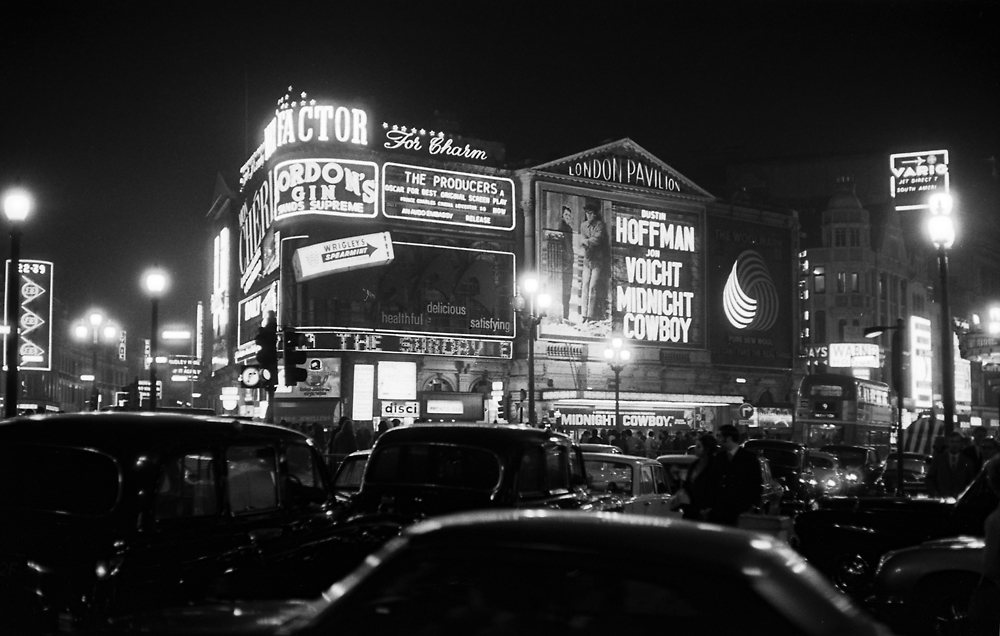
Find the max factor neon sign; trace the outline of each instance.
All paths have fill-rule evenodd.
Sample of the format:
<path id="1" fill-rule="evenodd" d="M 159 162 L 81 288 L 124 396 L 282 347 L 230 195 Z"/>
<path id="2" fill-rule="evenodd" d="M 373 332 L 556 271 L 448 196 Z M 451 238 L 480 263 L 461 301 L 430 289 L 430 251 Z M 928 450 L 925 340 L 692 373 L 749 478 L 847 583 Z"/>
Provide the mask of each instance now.
<path id="1" fill-rule="evenodd" d="M 300 101 L 291 101 L 287 94 L 280 100 L 273 119 L 265 127 L 264 141 L 241 168 L 240 185 L 241 189 L 274 153 L 280 147 L 303 142 L 333 143 L 368 146 L 368 116 L 365 110 L 327 103 L 319 103 L 315 100 L 307 100 L 307 94 L 302 92 Z"/>

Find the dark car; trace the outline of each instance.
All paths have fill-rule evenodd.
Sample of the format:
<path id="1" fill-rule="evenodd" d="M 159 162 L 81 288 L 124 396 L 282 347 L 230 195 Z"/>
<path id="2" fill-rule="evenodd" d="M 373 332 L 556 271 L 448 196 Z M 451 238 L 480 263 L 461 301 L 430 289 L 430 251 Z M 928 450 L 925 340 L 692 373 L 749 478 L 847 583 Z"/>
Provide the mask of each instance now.
<path id="1" fill-rule="evenodd" d="M 807 460 L 807 449 L 802 445 L 791 441 L 768 439 L 753 439 L 745 442 L 744 447 L 769 461 L 772 474 L 781 482 L 785 489 L 784 495 L 787 505 L 794 506 L 811 501 L 818 495 Z"/>
<path id="2" fill-rule="evenodd" d="M 360 490 L 365 468 L 371 453 L 370 449 L 352 453 L 345 457 L 338 467 L 333 477 L 332 487 L 338 501 L 346 502 Z"/>
<path id="3" fill-rule="evenodd" d="M 686 634 L 875 635 L 889 633 L 828 583 L 785 544 L 764 535 L 720 527 L 708 530 L 701 524 L 633 515 L 581 514 L 558 511 L 503 510 L 444 516 L 409 527 L 313 603 L 200 605 L 118 620 L 116 626 L 124 633 L 158 635 L 199 633 L 313 636 L 336 634 L 397 635 L 402 634 L 451 634 L 586 635 L 671 633 Z M 640 549 L 640 557 L 623 558 L 623 549 Z"/>
<path id="4" fill-rule="evenodd" d="M 970 633 L 959 629 L 962 622 L 968 620 L 969 602 L 983 577 L 985 543 L 982 538 L 964 536 L 934 540 L 912 547 L 890 551 L 881 558 L 875 575 L 872 594 L 868 601 L 869 609 L 882 621 L 899 634 L 925 635 Z"/>
<path id="5" fill-rule="evenodd" d="M 795 520 L 795 532 L 799 540 L 798 549 L 815 566 L 830 577 L 836 586 L 861 600 L 870 590 L 871 581 L 880 557 L 889 551 L 916 545 L 934 539 L 965 535 L 983 537 L 985 517 L 997 507 L 997 496 L 989 489 L 984 473 L 980 473 L 956 502 L 940 499 L 897 497 L 835 497 L 819 499 L 817 509 L 801 513 Z"/>
<path id="6" fill-rule="evenodd" d="M 532 427 L 478 424 L 422 424 L 395 428 L 383 433 L 370 453 L 360 490 L 349 500 L 347 518 L 337 527 L 340 550 L 335 559 L 339 565 L 327 573 L 336 576 L 342 575 L 406 526 L 427 517 L 468 510 L 506 508 L 545 508 L 595 511 L 621 509 L 621 499 L 613 496 L 601 496 L 590 492 L 581 451 L 566 435 Z"/>
<path id="7" fill-rule="evenodd" d="M 929 454 L 904 452 L 902 465 L 903 475 L 903 494 L 925 494 L 927 490 L 926 485 L 926 476 L 933 456 Z M 897 453 L 891 453 L 887 456 L 882 480 L 887 493 L 897 493 L 896 485 L 898 478 Z"/>
<path id="8" fill-rule="evenodd" d="M 320 576 L 310 584 L 305 573 L 268 569 L 272 556 L 284 565 L 309 562 L 316 556 L 305 549 L 333 525 L 334 506 L 322 457 L 303 435 L 281 427 L 241 421 L 161 413 L 88 413 L 24 417 L 0 423 L 0 633 L 38 633 L 59 625 L 65 629 L 92 624 L 109 615 L 145 607 L 225 594 L 226 590 L 283 587 L 292 596 L 325 587 L 332 579 Z"/>
<path id="9" fill-rule="evenodd" d="M 848 486 L 847 495 L 880 495 L 885 493 L 886 489 L 882 479 L 885 469 L 885 464 L 879 457 L 878 453 L 874 447 L 840 444 L 833 444 L 820 447 L 820 451 L 830 453 L 838 457 L 844 471 Z"/>

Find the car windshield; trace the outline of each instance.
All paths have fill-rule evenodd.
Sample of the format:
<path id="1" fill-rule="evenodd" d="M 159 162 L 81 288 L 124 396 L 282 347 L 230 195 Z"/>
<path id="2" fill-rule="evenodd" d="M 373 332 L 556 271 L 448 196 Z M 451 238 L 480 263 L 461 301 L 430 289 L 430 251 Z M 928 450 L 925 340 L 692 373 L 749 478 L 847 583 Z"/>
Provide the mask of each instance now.
<path id="1" fill-rule="evenodd" d="M 824 451 L 836 455 L 844 466 L 854 468 L 860 467 L 865 464 L 868 454 L 867 449 L 859 449 L 837 448 L 835 449 L 823 449 Z"/>
<path id="2" fill-rule="evenodd" d="M 592 480 L 591 490 L 601 492 L 632 492 L 633 472 L 632 466 L 626 462 L 585 460 L 586 469 Z"/>
<path id="3" fill-rule="evenodd" d="M 792 451 L 772 448 L 760 447 L 754 447 L 750 450 L 769 460 L 772 465 L 782 467 L 797 467 L 799 464 L 798 454 Z"/>
<path id="4" fill-rule="evenodd" d="M 345 461 L 336 476 L 335 487 L 342 488 L 357 489 L 361 484 L 367 460 L 367 456 L 365 457 L 351 458 Z"/>
<path id="5" fill-rule="evenodd" d="M 808 465 L 813 468 L 827 469 L 831 469 L 835 468 L 833 460 L 830 458 L 813 455 L 808 456 Z"/>
<path id="6" fill-rule="evenodd" d="M 372 454 L 365 477 L 367 483 L 384 485 L 388 484 L 444 487 L 488 491 L 492 491 L 498 486 L 501 473 L 500 459 L 493 453 L 482 448 L 445 444 L 423 443 L 412 443 L 383 447 Z"/>
<path id="7" fill-rule="evenodd" d="M 918 473 L 925 473 L 927 469 L 928 465 L 923 457 L 910 457 L 904 456 L 903 461 L 903 470 Z M 886 466 L 887 472 L 897 466 L 896 456 L 889 456 L 887 459 Z"/>
<path id="8" fill-rule="evenodd" d="M 65 446 L 34 444 L 5 444 L 0 447 L 0 508 L 43 511 L 93 516 L 103 515 L 113 510 L 120 496 L 120 478 L 118 465 L 111 457 L 95 451 Z"/>

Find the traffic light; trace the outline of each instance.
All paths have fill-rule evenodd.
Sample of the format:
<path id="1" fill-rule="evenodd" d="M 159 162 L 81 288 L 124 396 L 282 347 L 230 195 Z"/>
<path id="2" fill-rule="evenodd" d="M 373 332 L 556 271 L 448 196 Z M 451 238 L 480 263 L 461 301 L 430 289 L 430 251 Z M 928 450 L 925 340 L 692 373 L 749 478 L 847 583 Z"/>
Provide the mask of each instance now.
<path id="1" fill-rule="evenodd" d="M 293 327 L 286 327 L 283 331 L 284 353 L 283 359 L 284 377 L 284 386 L 296 386 L 299 382 L 303 382 L 306 380 L 308 373 L 306 369 L 300 366 L 306 362 L 307 355 L 305 351 L 298 350 L 299 342 L 299 335 Z"/>
<path id="2" fill-rule="evenodd" d="M 512 395 L 508 392 L 504 392 L 500 397 L 498 404 L 498 415 L 497 419 L 509 421 L 511 410 Z"/>
<path id="3" fill-rule="evenodd" d="M 262 320 L 261 325 L 255 338 L 258 349 L 255 357 L 264 377 L 263 387 L 272 387 L 276 385 L 278 366 L 277 337 L 277 329 L 275 312 L 269 310 Z"/>

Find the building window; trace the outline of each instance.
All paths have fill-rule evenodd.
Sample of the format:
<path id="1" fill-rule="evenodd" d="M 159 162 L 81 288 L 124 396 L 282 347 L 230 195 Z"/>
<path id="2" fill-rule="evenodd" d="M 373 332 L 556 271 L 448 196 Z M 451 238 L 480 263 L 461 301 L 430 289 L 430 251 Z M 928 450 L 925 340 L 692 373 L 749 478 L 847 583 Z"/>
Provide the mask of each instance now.
<path id="1" fill-rule="evenodd" d="M 851 272 L 851 292 L 856 293 L 860 291 L 860 275 L 856 272 Z"/>
<path id="2" fill-rule="evenodd" d="M 887 275 L 884 273 L 880 273 L 878 280 L 878 293 L 881 300 L 886 300 L 888 291 Z"/>
<path id="3" fill-rule="evenodd" d="M 838 322 L 838 342 L 844 342 L 845 338 L 845 331 L 847 324 L 847 319 L 840 319 Z"/>
<path id="4" fill-rule="evenodd" d="M 861 244 L 860 239 L 860 230 L 857 228 L 851 228 L 849 231 L 849 239 L 851 247 L 860 247 Z"/>
<path id="5" fill-rule="evenodd" d="M 825 267 L 816 267 L 813 272 L 814 280 L 814 292 L 818 294 L 825 293 Z"/>
<path id="6" fill-rule="evenodd" d="M 842 228 L 834 229 L 834 247 L 845 247 L 847 243 L 846 240 L 846 230 Z"/>
<path id="7" fill-rule="evenodd" d="M 815 313 L 814 333 L 815 331 L 815 342 L 820 343 L 826 342 L 826 322 L 825 311 L 821 310 L 817 310 Z"/>
<path id="8" fill-rule="evenodd" d="M 837 292 L 842 293 L 846 291 L 847 274 L 843 272 L 839 272 L 837 275 Z"/>

